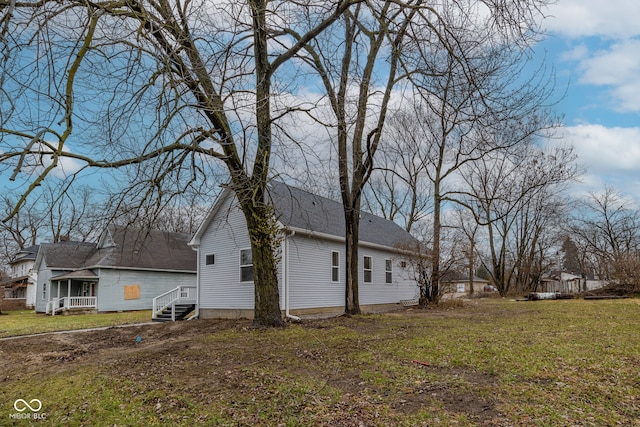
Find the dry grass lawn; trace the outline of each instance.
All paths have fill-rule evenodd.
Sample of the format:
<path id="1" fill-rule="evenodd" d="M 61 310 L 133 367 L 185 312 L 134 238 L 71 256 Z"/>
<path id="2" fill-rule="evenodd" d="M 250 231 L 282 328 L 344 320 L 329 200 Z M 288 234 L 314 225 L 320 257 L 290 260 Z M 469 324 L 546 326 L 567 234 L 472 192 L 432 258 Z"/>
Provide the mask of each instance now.
<path id="1" fill-rule="evenodd" d="M 577 300 L 525 302 L 486 300 L 468 302 L 462 307 L 411 310 L 387 314 L 312 321 L 275 330 L 254 330 L 248 321 L 197 321 L 135 326 L 0 341 L 0 425 L 34 425 L 32 420 L 16 420 L 15 399 L 40 399 L 43 425 L 88 426 L 188 426 L 199 425 L 246 426 L 437 426 L 640 426 L 640 299 L 609 301 Z"/>

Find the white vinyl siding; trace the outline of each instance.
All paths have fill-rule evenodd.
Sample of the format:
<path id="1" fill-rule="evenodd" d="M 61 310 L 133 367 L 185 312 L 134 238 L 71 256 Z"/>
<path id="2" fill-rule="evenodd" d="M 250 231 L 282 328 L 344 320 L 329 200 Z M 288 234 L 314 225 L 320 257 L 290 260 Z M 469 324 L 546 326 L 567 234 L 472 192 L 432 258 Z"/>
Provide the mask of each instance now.
<path id="1" fill-rule="evenodd" d="M 200 307 L 204 309 L 254 309 L 254 286 L 252 282 L 240 282 L 239 265 L 239 250 L 251 247 L 243 214 L 238 208 L 230 208 L 233 197 L 227 197 L 219 207 L 216 217 L 212 219 L 200 240 L 199 261 L 200 265 L 205 265 L 206 254 L 216 253 L 215 264 L 200 270 L 199 288 Z"/>
<path id="2" fill-rule="evenodd" d="M 332 264 L 333 256 L 329 255 L 336 251 L 340 260 L 344 255 L 344 243 L 317 239 L 302 235 L 296 235 L 289 241 L 289 265 L 288 269 L 289 287 L 289 303 L 291 309 L 331 307 L 344 307 L 345 291 L 344 274 L 340 274 L 338 282 L 332 282 Z"/>

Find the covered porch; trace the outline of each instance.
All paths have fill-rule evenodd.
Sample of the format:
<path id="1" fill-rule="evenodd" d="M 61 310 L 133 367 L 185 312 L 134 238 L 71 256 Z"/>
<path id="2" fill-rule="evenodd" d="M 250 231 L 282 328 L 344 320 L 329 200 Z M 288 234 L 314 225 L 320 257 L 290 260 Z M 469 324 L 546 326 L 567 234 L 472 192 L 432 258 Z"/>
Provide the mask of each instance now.
<path id="1" fill-rule="evenodd" d="M 97 310 L 97 295 L 98 277 L 92 270 L 79 270 L 52 277 L 50 280 L 50 297 L 46 305 L 46 314 L 55 315 L 62 312 L 66 313 L 76 311 Z"/>

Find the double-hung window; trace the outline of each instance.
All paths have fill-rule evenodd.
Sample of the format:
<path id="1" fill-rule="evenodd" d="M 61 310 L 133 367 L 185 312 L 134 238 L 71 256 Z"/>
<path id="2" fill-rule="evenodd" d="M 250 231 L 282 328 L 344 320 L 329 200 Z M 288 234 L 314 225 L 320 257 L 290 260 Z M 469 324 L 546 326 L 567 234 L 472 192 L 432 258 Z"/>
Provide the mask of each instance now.
<path id="1" fill-rule="evenodd" d="M 332 251 L 331 254 L 331 281 L 334 282 L 338 282 L 339 280 L 339 270 L 340 262 L 339 264 L 340 255 L 338 251 Z"/>
<path id="2" fill-rule="evenodd" d="M 392 264 L 392 260 L 390 259 L 386 259 L 385 262 L 385 283 L 389 284 L 393 283 Z"/>
<path id="3" fill-rule="evenodd" d="M 372 258 L 369 256 L 364 256 L 363 261 L 363 279 L 364 283 L 372 283 Z"/>
<path id="4" fill-rule="evenodd" d="M 254 279 L 252 255 L 251 249 L 240 249 L 240 282 L 252 282 Z"/>

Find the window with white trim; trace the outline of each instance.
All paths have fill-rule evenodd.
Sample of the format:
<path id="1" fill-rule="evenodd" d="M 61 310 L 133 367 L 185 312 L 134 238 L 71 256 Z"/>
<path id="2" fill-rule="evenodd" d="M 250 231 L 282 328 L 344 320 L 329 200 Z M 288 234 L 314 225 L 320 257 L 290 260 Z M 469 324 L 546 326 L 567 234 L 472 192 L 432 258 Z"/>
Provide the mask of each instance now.
<path id="1" fill-rule="evenodd" d="M 252 254 L 251 249 L 240 249 L 240 282 L 251 282 L 254 280 Z"/>
<path id="2" fill-rule="evenodd" d="M 385 283 L 389 284 L 393 283 L 392 266 L 392 260 L 390 259 L 385 259 Z"/>
<path id="3" fill-rule="evenodd" d="M 339 264 L 340 255 L 338 251 L 332 251 L 331 254 L 331 281 L 334 282 L 338 282 L 339 280 L 339 274 L 340 267 L 339 269 L 340 262 Z"/>
<path id="4" fill-rule="evenodd" d="M 372 283 L 372 258 L 369 256 L 364 256 L 363 259 L 363 279 L 364 283 Z"/>

